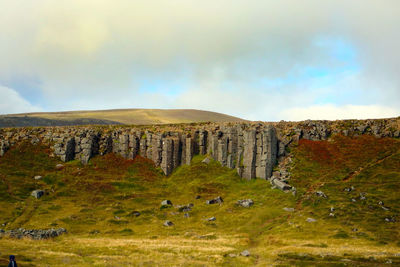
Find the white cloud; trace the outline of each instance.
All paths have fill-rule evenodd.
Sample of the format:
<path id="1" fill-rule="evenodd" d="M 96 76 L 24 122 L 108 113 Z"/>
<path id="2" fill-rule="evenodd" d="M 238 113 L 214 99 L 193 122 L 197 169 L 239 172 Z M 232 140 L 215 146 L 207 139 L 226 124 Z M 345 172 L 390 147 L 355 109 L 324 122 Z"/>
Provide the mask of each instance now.
<path id="1" fill-rule="evenodd" d="M 373 105 L 351 105 L 337 106 L 329 104 L 327 105 L 317 105 L 302 107 L 298 107 L 285 109 L 280 112 L 282 119 L 287 120 L 297 121 L 310 119 L 315 120 L 327 120 L 350 119 L 360 119 L 383 118 L 387 118 L 400 116 L 400 110 L 398 107 L 397 109 L 385 106 Z"/>
<path id="2" fill-rule="evenodd" d="M 342 97 L 340 104 L 392 106 L 400 106 L 400 79 L 398 73 L 400 61 L 398 25 L 400 25 L 400 2 L 396 0 L 379 1 L 371 0 L 302 0 L 252 0 L 210 0 L 199 1 L 185 0 L 155 0 L 141 1 L 119 0 L 33 0 L 19 1 L 5 0 L 0 2 L 0 82 L 21 77 L 37 77 L 41 86 L 41 94 L 50 110 L 105 108 L 109 107 L 198 108 L 228 113 L 250 119 L 279 120 L 278 113 L 283 108 L 293 108 L 299 105 L 308 106 L 318 103 L 316 94 L 308 83 L 286 86 L 262 86 L 255 84 L 262 79 L 284 79 L 304 68 L 316 66 L 335 66 L 339 64 L 324 47 L 313 47 L 313 41 L 320 36 L 343 40 L 353 46 L 362 71 L 354 83 L 360 92 L 353 100 Z M 153 78 L 168 77 L 179 81 L 186 71 L 191 73 L 181 86 L 187 88 L 173 98 L 166 94 L 149 92 L 144 94 L 138 90 L 142 76 Z M 333 85 L 329 90 L 333 96 L 338 92 L 345 96 L 343 87 Z"/>
<path id="3" fill-rule="evenodd" d="M 3 86 L 0 85 L 0 114 L 6 114 L 17 113 L 28 112 L 41 111 L 41 109 L 32 105 L 27 101 L 20 96 L 16 91 L 10 88 Z"/>

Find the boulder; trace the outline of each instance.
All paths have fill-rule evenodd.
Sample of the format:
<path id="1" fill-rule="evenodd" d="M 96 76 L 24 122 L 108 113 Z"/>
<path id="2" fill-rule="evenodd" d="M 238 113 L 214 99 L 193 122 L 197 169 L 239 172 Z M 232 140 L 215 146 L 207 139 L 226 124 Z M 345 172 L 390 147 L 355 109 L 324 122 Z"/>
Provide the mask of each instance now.
<path id="1" fill-rule="evenodd" d="M 35 190 L 31 192 L 31 196 L 35 197 L 37 199 L 41 198 L 44 194 L 44 191 L 42 190 Z"/>
<path id="2" fill-rule="evenodd" d="M 57 164 L 56 167 L 57 170 L 60 170 L 64 168 L 64 165 L 62 164 Z"/>
<path id="3" fill-rule="evenodd" d="M 206 200 L 206 204 L 221 204 L 223 201 L 222 197 L 219 196 L 215 198 L 210 200 Z"/>
<path id="4" fill-rule="evenodd" d="M 279 189 L 283 191 L 286 191 L 291 190 L 292 187 L 286 183 L 278 179 L 271 179 L 271 183 Z"/>
<path id="5" fill-rule="evenodd" d="M 247 208 L 253 205 L 254 203 L 252 199 L 245 199 L 243 200 L 239 200 L 238 199 L 237 204 L 243 207 Z"/>

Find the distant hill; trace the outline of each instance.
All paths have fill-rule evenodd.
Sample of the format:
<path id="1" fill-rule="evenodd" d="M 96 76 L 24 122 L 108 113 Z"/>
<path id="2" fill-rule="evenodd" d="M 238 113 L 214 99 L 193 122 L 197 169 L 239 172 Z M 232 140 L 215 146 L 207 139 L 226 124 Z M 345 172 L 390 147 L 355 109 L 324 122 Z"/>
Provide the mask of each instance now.
<path id="1" fill-rule="evenodd" d="M 114 110 L 77 111 L 53 112 L 29 113 L 2 115 L 0 117 L 0 127 L 13 127 L 36 126 L 58 126 L 81 125 L 97 124 L 102 125 L 118 124 L 135 125 L 181 123 L 204 122 L 237 122 L 245 120 L 239 118 L 220 113 L 200 110 L 188 109 L 116 109 Z"/>

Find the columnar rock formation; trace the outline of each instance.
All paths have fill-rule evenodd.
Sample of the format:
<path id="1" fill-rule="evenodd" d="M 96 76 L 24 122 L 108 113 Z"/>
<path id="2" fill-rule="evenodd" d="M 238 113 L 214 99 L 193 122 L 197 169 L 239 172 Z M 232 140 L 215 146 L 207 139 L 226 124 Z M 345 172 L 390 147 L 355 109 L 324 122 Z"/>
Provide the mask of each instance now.
<path id="1" fill-rule="evenodd" d="M 50 145 L 55 156 L 59 157 L 62 161 L 79 160 L 85 165 L 94 155 L 102 155 L 113 152 L 131 160 L 138 155 L 150 159 L 168 175 L 177 167 L 184 164 L 190 164 L 193 156 L 197 154 L 203 155 L 208 154 L 223 166 L 236 170 L 240 176 L 246 179 L 260 178 L 269 179 L 278 158 L 284 156 L 286 148 L 290 143 L 295 142 L 302 138 L 313 140 L 323 140 L 334 134 L 352 135 L 371 134 L 380 137 L 400 137 L 400 119 L 388 119 L 386 120 L 349 121 L 308 121 L 297 123 L 288 122 L 270 123 L 204 124 L 188 125 L 177 125 L 138 127 L 129 127 L 111 126 L 28 128 L 0 129 L 0 156 L 3 156 L 10 147 L 20 141 L 27 140 L 33 143 L 43 142 Z"/>

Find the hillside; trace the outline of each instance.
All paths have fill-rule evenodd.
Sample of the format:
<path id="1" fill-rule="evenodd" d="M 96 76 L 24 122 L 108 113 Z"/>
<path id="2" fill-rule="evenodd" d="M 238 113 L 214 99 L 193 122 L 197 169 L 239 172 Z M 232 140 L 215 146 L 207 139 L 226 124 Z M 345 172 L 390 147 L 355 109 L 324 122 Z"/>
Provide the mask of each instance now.
<path id="1" fill-rule="evenodd" d="M 170 176 L 166 176 L 149 160 L 138 156 L 130 161 L 112 153 L 92 158 L 87 166 L 76 160 L 64 163 L 51 156 L 47 146 L 26 143 L 10 148 L 0 160 L 0 209 L 2 228 L 11 229 L 22 227 L 29 229 L 64 227 L 69 232 L 51 241 L 20 240 L 3 237 L 0 241 L 0 263 L 6 262 L 6 254 L 16 254 L 23 266 L 137 266 L 139 262 L 149 266 L 205 265 L 210 266 L 383 266 L 400 264 L 400 231 L 399 220 L 400 202 L 398 196 L 400 185 L 400 140 L 393 138 L 378 138 L 367 135 L 348 137 L 338 134 L 325 141 L 301 140 L 287 149 L 292 162 L 288 169 L 291 174 L 290 184 L 296 187 L 297 194 L 286 193 L 272 188 L 268 181 L 257 179 L 246 181 L 240 178 L 234 170 L 222 166 L 213 160 L 208 164 L 202 162 L 206 155 L 194 156 L 192 164 L 178 167 Z M 31 191 L 42 187 L 47 193 L 39 200 L 29 196 Z M 251 198 L 255 204 L 247 209 L 237 205 L 237 200 Z M 186 218 L 177 205 L 194 204 Z M 206 205 L 205 201 L 219 196 L 223 198 L 223 204 Z M 162 207 L 160 202 L 165 199 L 171 200 L 174 206 Z M 249 258 L 238 255 L 245 249 L 250 252 Z M 162 224 L 168 219 L 175 224 L 169 228 Z M 32 179 L 40 174 L 43 179 Z M 64 168 L 55 168 L 60 162 Z M 216 221 L 208 221 L 213 216 Z M 308 217 L 316 220 L 308 222 Z"/>
<path id="2" fill-rule="evenodd" d="M 38 126 L 64 126 L 69 125 L 106 124 L 146 125 L 153 124 L 188 123 L 207 122 L 238 122 L 243 120 L 239 118 L 219 113 L 207 111 L 190 109 L 116 109 L 114 110 L 75 111 L 32 113 L 14 114 L 4 115 L 0 116 L 0 127 Z"/>

